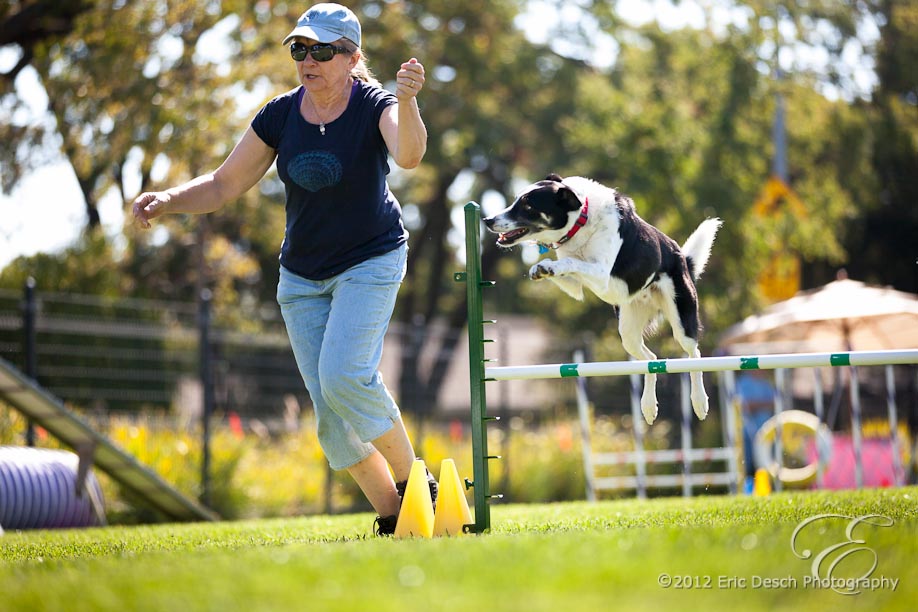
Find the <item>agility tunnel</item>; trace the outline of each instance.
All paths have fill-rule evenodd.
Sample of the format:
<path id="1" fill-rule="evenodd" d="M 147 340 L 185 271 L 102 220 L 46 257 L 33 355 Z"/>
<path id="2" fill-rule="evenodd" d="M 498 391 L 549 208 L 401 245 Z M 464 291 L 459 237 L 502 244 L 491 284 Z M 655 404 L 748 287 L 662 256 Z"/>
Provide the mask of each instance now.
<path id="1" fill-rule="evenodd" d="M 879 351 L 860 351 L 666 359 L 643 361 L 544 364 L 517 366 L 490 366 L 496 360 L 485 358 L 484 345 L 495 341 L 484 337 L 484 325 L 497 322 L 484 319 L 482 290 L 494 286 L 496 282 L 482 279 L 481 258 L 481 218 L 479 204 L 470 201 L 465 208 L 466 271 L 454 273 L 454 280 L 466 284 L 467 328 L 469 340 L 469 357 L 473 474 L 474 480 L 466 483 L 474 489 L 475 507 L 475 523 L 471 531 L 479 533 L 490 530 L 490 500 L 503 497 L 490 489 L 489 462 L 501 458 L 488 452 L 487 424 L 499 417 L 488 415 L 485 384 L 492 381 L 579 378 L 583 377 L 702 372 L 730 372 L 750 370 L 776 370 L 810 367 L 849 367 L 906 364 L 918 364 L 918 349 Z M 855 408 L 852 425 L 857 487 L 863 486 L 860 451 L 860 416 Z M 775 456 L 782 456 L 781 435 L 775 435 Z M 856 377 L 852 377 L 852 393 L 856 396 Z"/>
<path id="2" fill-rule="evenodd" d="M 7 446 L 0 446 L 0 524 L 5 529 L 40 529 L 86 527 L 105 525 L 103 495 L 99 482 L 91 470 L 81 475 L 79 468 L 79 456 L 69 451 Z"/>
<path id="3" fill-rule="evenodd" d="M 182 521 L 219 520 L 219 516 L 199 502 L 183 494 L 148 467 L 142 465 L 136 458 L 117 446 L 108 438 L 92 428 L 65 405 L 61 399 L 53 395 L 4 359 L 0 357 L 0 401 L 10 405 L 69 447 L 74 449 L 86 459 L 85 470 L 91 465 L 103 472 L 142 503 L 171 520 Z M 6 496 L 0 488 L 0 509 L 11 502 L 4 500 Z M 6 524 L 0 512 L 0 524 L 8 530 L 13 526 Z"/>

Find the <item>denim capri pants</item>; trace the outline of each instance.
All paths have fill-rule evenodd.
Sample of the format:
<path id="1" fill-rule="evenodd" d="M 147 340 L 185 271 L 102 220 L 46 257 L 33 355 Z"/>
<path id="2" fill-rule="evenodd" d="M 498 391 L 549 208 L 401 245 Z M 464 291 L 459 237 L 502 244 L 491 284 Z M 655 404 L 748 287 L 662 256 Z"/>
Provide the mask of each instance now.
<path id="1" fill-rule="evenodd" d="M 332 469 L 339 470 L 350 467 L 371 455 L 376 450 L 370 442 L 391 429 L 399 417 L 399 408 L 386 387 L 378 370 L 382 354 L 383 342 L 394 308 L 398 291 L 406 272 L 407 244 L 396 249 L 362 262 L 331 278 L 317 281 L 306 279 L 281 266 L 277 297 L 298 367 L 314 405 L 319 442 Z"/>

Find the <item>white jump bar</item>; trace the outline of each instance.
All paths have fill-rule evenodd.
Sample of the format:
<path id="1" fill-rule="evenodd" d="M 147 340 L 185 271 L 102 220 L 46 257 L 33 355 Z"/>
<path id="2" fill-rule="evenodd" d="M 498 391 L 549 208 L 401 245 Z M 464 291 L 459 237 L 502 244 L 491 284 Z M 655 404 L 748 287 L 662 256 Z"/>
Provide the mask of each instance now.
<path id="1" fill-rule="evenodd" d="M 899 350 L 781 354 L 750 356 L 732 356 L 670 359 L 649 361 L 628 361 L 485 367 L 485 380 L 526 380 L 577 377 L 614 376 L 654 373 L 671 373 L 782 369 L 787 368 L 918 364 L 918 349 Z"/>

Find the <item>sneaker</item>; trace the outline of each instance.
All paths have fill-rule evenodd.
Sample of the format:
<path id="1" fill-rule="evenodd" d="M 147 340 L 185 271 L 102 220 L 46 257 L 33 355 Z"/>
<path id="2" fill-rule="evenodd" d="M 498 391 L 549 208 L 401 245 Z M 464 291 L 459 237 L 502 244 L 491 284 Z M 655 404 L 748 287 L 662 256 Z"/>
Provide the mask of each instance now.
<path id="1" fill-rule="evenodd" d="M 397 515 L 390 515 L 392 516 L 382 517 L 377 516 L 374 522 L 374 529 L 377 536 L 386 536 L 393 535 L 395 532 L 397 524 Z"/>
<path id="2" fill-rule="evenodd" d="M 393 535 L 396 530 L 398 515 L 390 515 L 392 516 L 382 517 L 377 516 L 374 522 L 374 530 L 378 536 L 384 536 Z M 434 512 L 436 509 L 436 504 L 438 493 L 438 483 L 427 469 L 427 476 Z M 407 481 L 396 482 L 396 489 L 400 499 L 403 499 L 407 486 Z"/>
<path id="3" fill-rule="evenodd" d="M 433 508 L 436 509 L 436 504 L 438 493 L 438 484 L 436 480 L 427 469 L 427 477 Z M 407 487 L 407 480 L 405 481 L 397 482 L 396 485 L 397 492 L 400 498 L 403 498 Z"/>

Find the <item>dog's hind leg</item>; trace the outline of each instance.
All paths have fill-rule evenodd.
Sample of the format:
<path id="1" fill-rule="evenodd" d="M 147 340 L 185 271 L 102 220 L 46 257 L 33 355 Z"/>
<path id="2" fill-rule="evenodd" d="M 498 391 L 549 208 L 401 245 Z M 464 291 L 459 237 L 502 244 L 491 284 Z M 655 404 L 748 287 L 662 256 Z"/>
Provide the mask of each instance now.
<path id="1" fill-rule="evenodd" d="M 648 308 L 649 304 L 637 302 L 631 302 L 620 306 L 619 331 L 624 348 L 634 359 L 651 361 L 656 359 L 656 355 L 647 347 L 644 341 L 644 330 L 656 314 L 655 308 Z M 641 400 L 641 408 L 643 416 L 648 424 L 652 424 L 656 418 L 658 411 L 656 393 L 656 374 L 647 373 Z"/>
<path id="2" fill-rule="evenodd" d="M 705 420 L 709 409 L 709 399 L 705 391 L 702 372 L 691 372 L 690 376 L 691 384 L 691 402 L 695 413 L 699 420 Z M 675 337 L 689 357 L 700 358 L 701 354 L 696 340 L 687 336 Z"/>
<path id="3" fill-rule="evenodd" d="M 659 305 L 672 328 L 674 338 L 690 358 L 701 358 L 698 340 L 700 329 L 697 296 L 694 285 L 686 271 L 684 278 L 674 280 L 671 293 L 670 288 L 662 284 L 659 296 Z M 709 399 L 705 391 L 702 372 L 692 372 L 690 376 L 691 386 L 691 404 L 696 415 L 701 421 L 706 418 L 709 407 Z"/>

